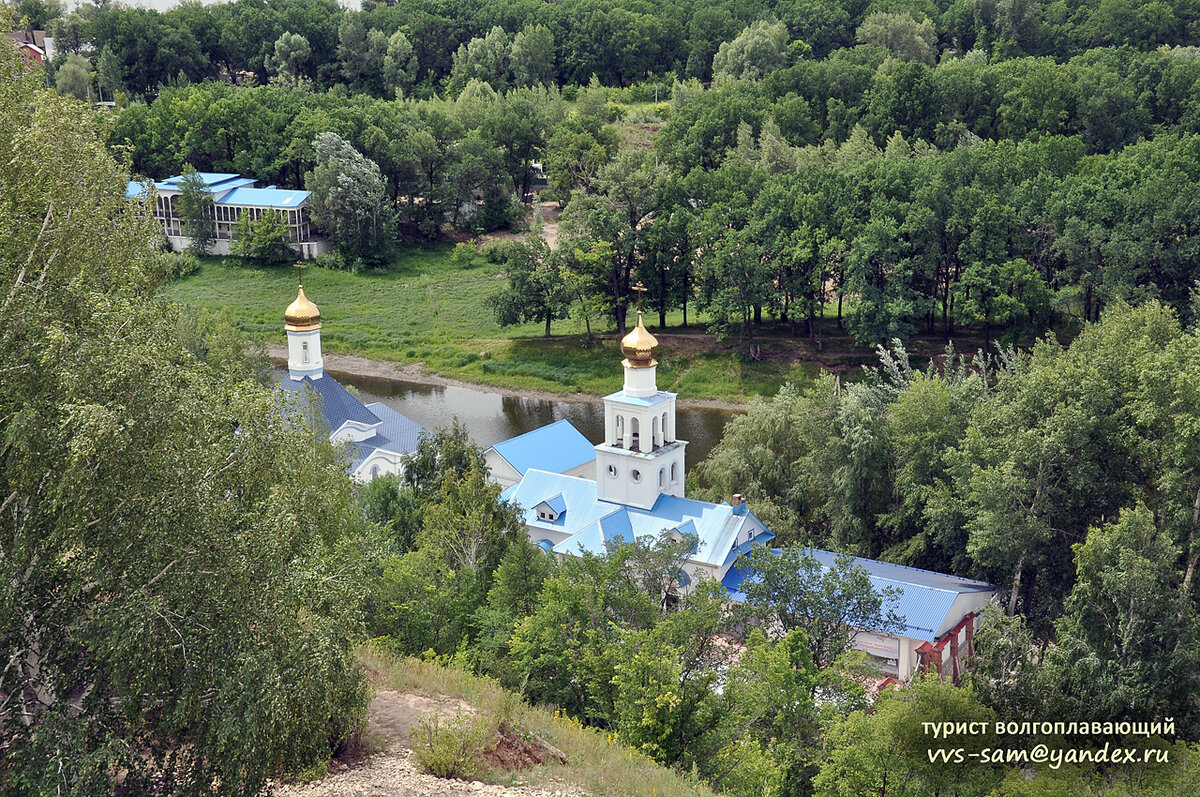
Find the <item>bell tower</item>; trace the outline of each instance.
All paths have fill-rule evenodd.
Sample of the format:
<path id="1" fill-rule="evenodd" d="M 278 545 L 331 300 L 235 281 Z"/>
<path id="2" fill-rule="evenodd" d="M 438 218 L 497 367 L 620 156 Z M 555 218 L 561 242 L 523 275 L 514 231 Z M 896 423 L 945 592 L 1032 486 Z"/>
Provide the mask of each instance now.
<path id="1" fill-rule="evenodd" d="M 289 350 L 288 363 L 289 375 L 291 379 L 299 381 L 307 376 L 315 380 L 323 377 L 323 364 L 320 333 L 321 325 L 320 311 L 305 295 L 301 281 L 298 287 L 298 296 L 287 308 L 284 315 Z M 298 275 L 303 267 L 302 263 L 297 263 Z"/>
<path id="2" fill-rule="evenodd" d="M 645 328 L 642 318 L 641 295 L 646 290 L 640 283 L 633 289 L 639 293 L 636 327 L 622 339 L 624 382 L 623 390 L 605 397 L 605 441 L 595 447 L 597 453 L 596 466 L 597 492 L 599 499 L 646 509 L 651 509 L 662 494 L 684 497 L 684 467 L 686 442 L 676 438 L 676 394 L 657 390 L 656 377 L 658 340 Z"/>

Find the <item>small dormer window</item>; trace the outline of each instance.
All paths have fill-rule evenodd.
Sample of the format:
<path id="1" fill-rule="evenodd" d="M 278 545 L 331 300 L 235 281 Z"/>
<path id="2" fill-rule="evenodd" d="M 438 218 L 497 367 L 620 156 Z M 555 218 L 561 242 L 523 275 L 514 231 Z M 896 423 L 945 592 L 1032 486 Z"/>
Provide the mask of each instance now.
<path id="1" fill-rule="evenodd" d="M 547 513 L 544 511 L 539 510 L 538 515 L 539 519 L 543 520 L 547 520 Z"/>

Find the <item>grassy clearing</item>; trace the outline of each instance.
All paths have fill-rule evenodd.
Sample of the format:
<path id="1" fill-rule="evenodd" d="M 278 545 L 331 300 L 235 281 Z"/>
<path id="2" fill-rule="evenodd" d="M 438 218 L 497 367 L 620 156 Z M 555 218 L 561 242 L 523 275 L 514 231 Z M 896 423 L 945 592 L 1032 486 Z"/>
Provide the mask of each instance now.
<path id="1" fill-rule="evenodd" d="M 565 765 L 548 764 L 521 771 L 518 776 L 522 782 L 551 788 L 564 782 L 578 785 L 594 795 L 654 795 L 658 797 L 712 797 L 713 793 L 705 787 L 688 782 L 678 774 L 619 744 L 597 731 L 583 727 L 577 722 L 545 709 L 529 707 L 517 695 L 502 688 L 494 681 L 461 671 L 411 659 L 399 659 L 370 645 L 359 651 L 360 663 L 379 674 L 380 682 L 392 688 L 430 696 L 442 695 L 464 700 L 482 714 L 522 727 L 539 736 L 565 753 L 569 762 Z"/>
<path id="2" fill-rule="evenodd" d="M 323 350 L 332 353 L 351 353 L 396 363 L 419 363 L 432 372 L 480 384 L 553 392 L 603 395 L 621 388 L 619 341 L 610 331 L 589 347 L 584 344 L 583 324 L 571 318 L 553 322 L 551 339 L 542 338 L 543 325 L 537 323 L 500 328 L 485 301 L 505 284 L 499 267 L 478 258 L 456 262 L 451 244 L 411 245 L 386 271 L 356 274 L 312 267 L 303 271 L 307 295 L 323 309 Z M 697 325 L 693 310 L 689 328 L 680 331 L 681 313 L 668 314 L 658 382 L 685 397 L 745 403 L 755 395 L 773 395 L 785 381 L 808 383 L 819 371 L 818 365 L 797 358 L 806 343 L 789 338 L 767 338 L 762 362 L 744 360 L 731 342 L 718 342 Z M 260 268 L 243 266 L 230 258 L 207 258 L 198 272 L 168 285 L 168 294 L 190 306 L 215 310 L 228 306 L 251 337 L 263 343 L 283 343 L 282 313 L 295 294 L 296 272 L 290 267 Z M 652 331 L 658 315 L 647 315 Z"/>

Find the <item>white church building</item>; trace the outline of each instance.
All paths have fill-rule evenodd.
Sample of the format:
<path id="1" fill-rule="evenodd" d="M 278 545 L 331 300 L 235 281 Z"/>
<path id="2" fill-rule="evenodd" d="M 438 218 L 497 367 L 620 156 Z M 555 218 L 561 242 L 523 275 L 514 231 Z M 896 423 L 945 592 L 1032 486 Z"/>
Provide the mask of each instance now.
<path id="1" fill-rule="evenodd" d="M 292 408 L 312 409 L 318 412 L 333 444 L 343 446 L 349 461 L 350 476 L 364 483 L 382 474 L 402 472 L 404 456 L 415 449 L 423 430 L 421 426 L 381 402 L 364 404 L 331 376 L 325 374 L 321 348 L 321 318 L 319 309 L 306 297 L 301 284 L 296 299 L 287 307 L 284 316 L 288 345 L 288 375 L 280 382 L 282 391 L 293 398 Z"/>
<path id="2" fill-rule="evenodd" d="M 735 566 L 740 556 L 756 545 L 765 545 L 776 536 L 747 506 L 740 494 L 720 504 L 685 497 L 685 441 L 677 437 L 676 394 L 657 389 L 656 377 L 658 341 L 644 326 L 639 308 L 636 327 L 622 340 L 624 384 L 620 391 L 604 397 L 605 439 L 592 447 L 591 459 L 583 452 L 582 435 L 565 420 L 491 447 L 487 453 L 489 464 L 502 461 L 506 468 L 492 474 L 505 488 L 500 496 L 519 505 L 530 540 L 553 555 L 606 554 L 613 546 L 649 535 L 695 536 L 697 543 L 676 578 L 686 593 L 702 577 L 721 581 L 734 601 L 745 600 L 744 584 L 757 576 Z M 973 648 L 974 618 L 998 591 L 990 584 L 873 560 L 857 559 L 877 589 L 895 587 L 900 597 L 898 611 L 907 624 L 900 634 L 861 628 L 855 645 L 869 654 L 887 676 L 906 682 L 918 667 L 927 666 L 956 679 Z M 813 554 L 829 568 L 836 554 L 813 550 Z"/>

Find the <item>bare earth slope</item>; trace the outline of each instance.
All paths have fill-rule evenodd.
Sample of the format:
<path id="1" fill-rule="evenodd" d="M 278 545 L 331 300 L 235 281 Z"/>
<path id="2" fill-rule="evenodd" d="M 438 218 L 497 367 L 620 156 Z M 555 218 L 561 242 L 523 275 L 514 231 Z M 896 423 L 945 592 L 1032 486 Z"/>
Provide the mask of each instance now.
<path id="1" fill-rule="evenodd" d="M 448 698 L 432 698 L 379 687 L 369 709 L 368 732 L 381 751 L 367 759 L 318 781 L 301 785 L 285 785 L 275 791 L 282 797 L 366 797 L 376 795 L 395 797 L 440 797 L 444 795 L 493 795 L 497 797 L 583 797 L 580 790 L 565 786 L 556 791 L 522 786 L 510 787 L 482 783 L 442 779 L 420 772 L 412 758 L 409 740 L 411 727 L 423 716 L 436 712 L 452 718 L 456 711 L 473 714 L 473 709 L 464 702 Z"/>

